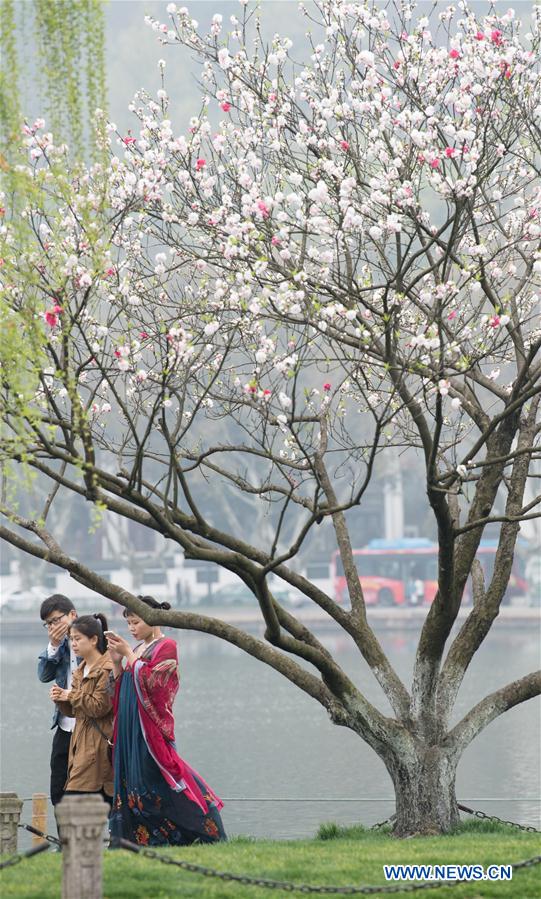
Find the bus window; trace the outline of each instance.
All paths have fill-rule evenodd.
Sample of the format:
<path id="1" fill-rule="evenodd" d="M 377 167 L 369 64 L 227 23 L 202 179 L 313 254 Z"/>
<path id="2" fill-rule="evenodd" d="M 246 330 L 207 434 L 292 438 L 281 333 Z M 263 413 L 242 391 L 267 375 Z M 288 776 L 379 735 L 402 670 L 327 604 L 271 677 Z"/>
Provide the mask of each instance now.
<path id="1" fill-rule="evenodd" d="M 397 556 L 393 556 L 370 554 L 360 554 L 358 557 L 359 566 L 358 564 L 359 572 L 361 577 L 377 577 L 395 580 L 402 580 L 402 560 Z"/>

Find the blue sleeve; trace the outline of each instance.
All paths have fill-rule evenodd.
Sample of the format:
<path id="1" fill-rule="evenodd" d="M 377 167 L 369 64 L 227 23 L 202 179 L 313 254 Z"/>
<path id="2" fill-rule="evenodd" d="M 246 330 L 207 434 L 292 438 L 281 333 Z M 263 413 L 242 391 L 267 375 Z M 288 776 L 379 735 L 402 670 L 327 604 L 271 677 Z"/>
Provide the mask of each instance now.
<path id="1" fill-rule="evenodd" d="M 46 648 L 40 655 L 38 661 L 38 677 L 40 681 L 46 683 L 56 679 L 58 671 L 58 666 L 62 663 L 64 654 L 63 649 L 64 644 L 62 642 L 53 657 L 49 658 L 48 653 Z"/>

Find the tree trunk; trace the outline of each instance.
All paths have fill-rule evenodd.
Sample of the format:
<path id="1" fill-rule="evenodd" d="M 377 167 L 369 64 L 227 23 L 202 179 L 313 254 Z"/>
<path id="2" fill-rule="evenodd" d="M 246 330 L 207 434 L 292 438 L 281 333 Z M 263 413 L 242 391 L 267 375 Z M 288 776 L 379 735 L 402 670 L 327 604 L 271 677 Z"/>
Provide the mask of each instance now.
<path id="1" fill-rule="evenodd" d="M 423 751 L 418 747 L 411 751 L 397 753 L 384 760 L 394 784 L 396 800 L 396 821 L 394 827 L 394 834 L 402 838 L 418 834 L 438 834 L 450 832 L 459 823 L 459 814 L 455 792 L 455 787 L 457 760 L 447 748 L 444 752 L 440 746 L 432 746 Z"/>

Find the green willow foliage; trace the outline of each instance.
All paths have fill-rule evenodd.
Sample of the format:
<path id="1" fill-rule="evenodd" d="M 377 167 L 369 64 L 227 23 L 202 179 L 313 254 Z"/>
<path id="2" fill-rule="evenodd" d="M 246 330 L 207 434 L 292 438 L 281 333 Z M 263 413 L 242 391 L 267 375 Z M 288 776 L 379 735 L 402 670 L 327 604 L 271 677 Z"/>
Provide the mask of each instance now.
<path id="1" fill-rule="evenodd" d="M 17 0 L 0 0 L 0 129 L 3 155 L 8 156 L 10 142 L 17 133 L 23 118 L 39 114 L 46 118 L 48 130 L 53 131 L 55 142 L 64 141 L 69 144 L 73 154 L 81 158 L 98 155 L 93 138 L 92 118 L 97 107 L 105 108 L 106 98 L 105 73 L 105 21 L 103 0 L 33 0 L 29 2 Z M 31 85 L 32 110 L 25 109 L 20 90 L 26 85 Z"/>
<path id="2" fill-rule="evenodd" d="M 39 274 L 33 262 L 26 264 L 27 252 L 35 238 L 32 218 L 22 211 L 47 202 L 42 195 L 43 186 L 27 176 L 28 153 L 21 145 L 21 129 L 26 120 L 30 125 L 37 116 L 43 117 L 56 145 L 63 143 L 69 145 L 72 161 L 89 162 L 100 157 L 95 140 L 94 115 L 96 108 L 106 109 L 105 68 L 105 21 L 103 0 L 0 0 L 0 223 L 10 221 L 10 247 L 0 238 L 0 367 L 11 388 L 9 398 L 11 411 L 21 422 L 20 432 L 16 430 L 11 446 L 21 461 L 26 461 L 28 438 L 22 423 L 34 419 L 33 399 L 44 377 L 47 362 L 44 351 L 43 297 L 39 289 Z M 25 269 L 25 289 L 15 301 L 10 288 L 13 279 L 5 256 L 14 244 L 17 248 L 18 265 Z M 27 335 L 22 332 L 13 315 L 13 303 L 24 306 Z M 18 482 L 3 458 L 3 490 Z M 50 159 L 50 167 L 69 180 L 65 186 L 68 193 L 70 175 L 64 172 L 58 160 Z M 0 429 L 0 445 L 5 437 Z"/>
<path id="3" fill-rule="evenodd" d="M 1 0 L 0 8 L 0 139 L 2 146 L 2 151 L 4 155 L 5 145 L 16 139 L 16 133 L 20 118 L 18 99 L 18 74 L 16 40 L 16 25 L 14 4 L 13 0 Z"/>

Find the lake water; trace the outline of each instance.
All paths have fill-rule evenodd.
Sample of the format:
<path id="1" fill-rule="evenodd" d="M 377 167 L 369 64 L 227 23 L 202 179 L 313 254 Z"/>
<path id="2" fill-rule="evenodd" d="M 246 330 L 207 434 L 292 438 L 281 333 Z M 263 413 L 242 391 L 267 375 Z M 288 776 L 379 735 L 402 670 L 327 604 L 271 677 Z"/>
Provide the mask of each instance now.
<path id="1" fill-rule="evenodd" d="M 249 834 L 259 837 L 292 838 L 312 836 L 323 821 L 371 824 L 393 813 L 392 786 L 382 762 L 354 733 L 331 724 L 322 708 L 276 672 L 216 638 L 189 632 L 169 631 L 179 641 L 181 669 L 181 689 L 175 703 L 177 748 L 225 799 L 224 821 L 229 834 Z M 539 825 L 540 767 L 540 706 L 537 699 L 517 707 L 495 721 L 469 747 L 458 768 L 457 795 L 477 808 L 526 824 Z M 36 658 L 46 643 L 34 624 L 23 640 L 4 626 L 0 640 L 1 699 L 0 787 L 26 798 L 37 792 L 48 792 L 51 702 L 48 697 L 49 686 L 37 682 Z M 485 694 L 539 666 L 539 628 L 511 629 L 498 623 L 467 675 L 459 700 L 458 713 L 462 713 Z M 385 709 L 380 691 L 348 637 L 322 633 L 320 637 L 354 681 L 364 688 L 369 699 Z M 409 683 L 416 644 L 415 631 L 382 631 L 379 637 L 403 678 Z M 272 799 L 321 799 L 317 802 L 263 801 Z M 24 820 L 30 821 L 30 804 L 25 805 Z M 51 813 L 48 828 L 54 827 Z"/>

